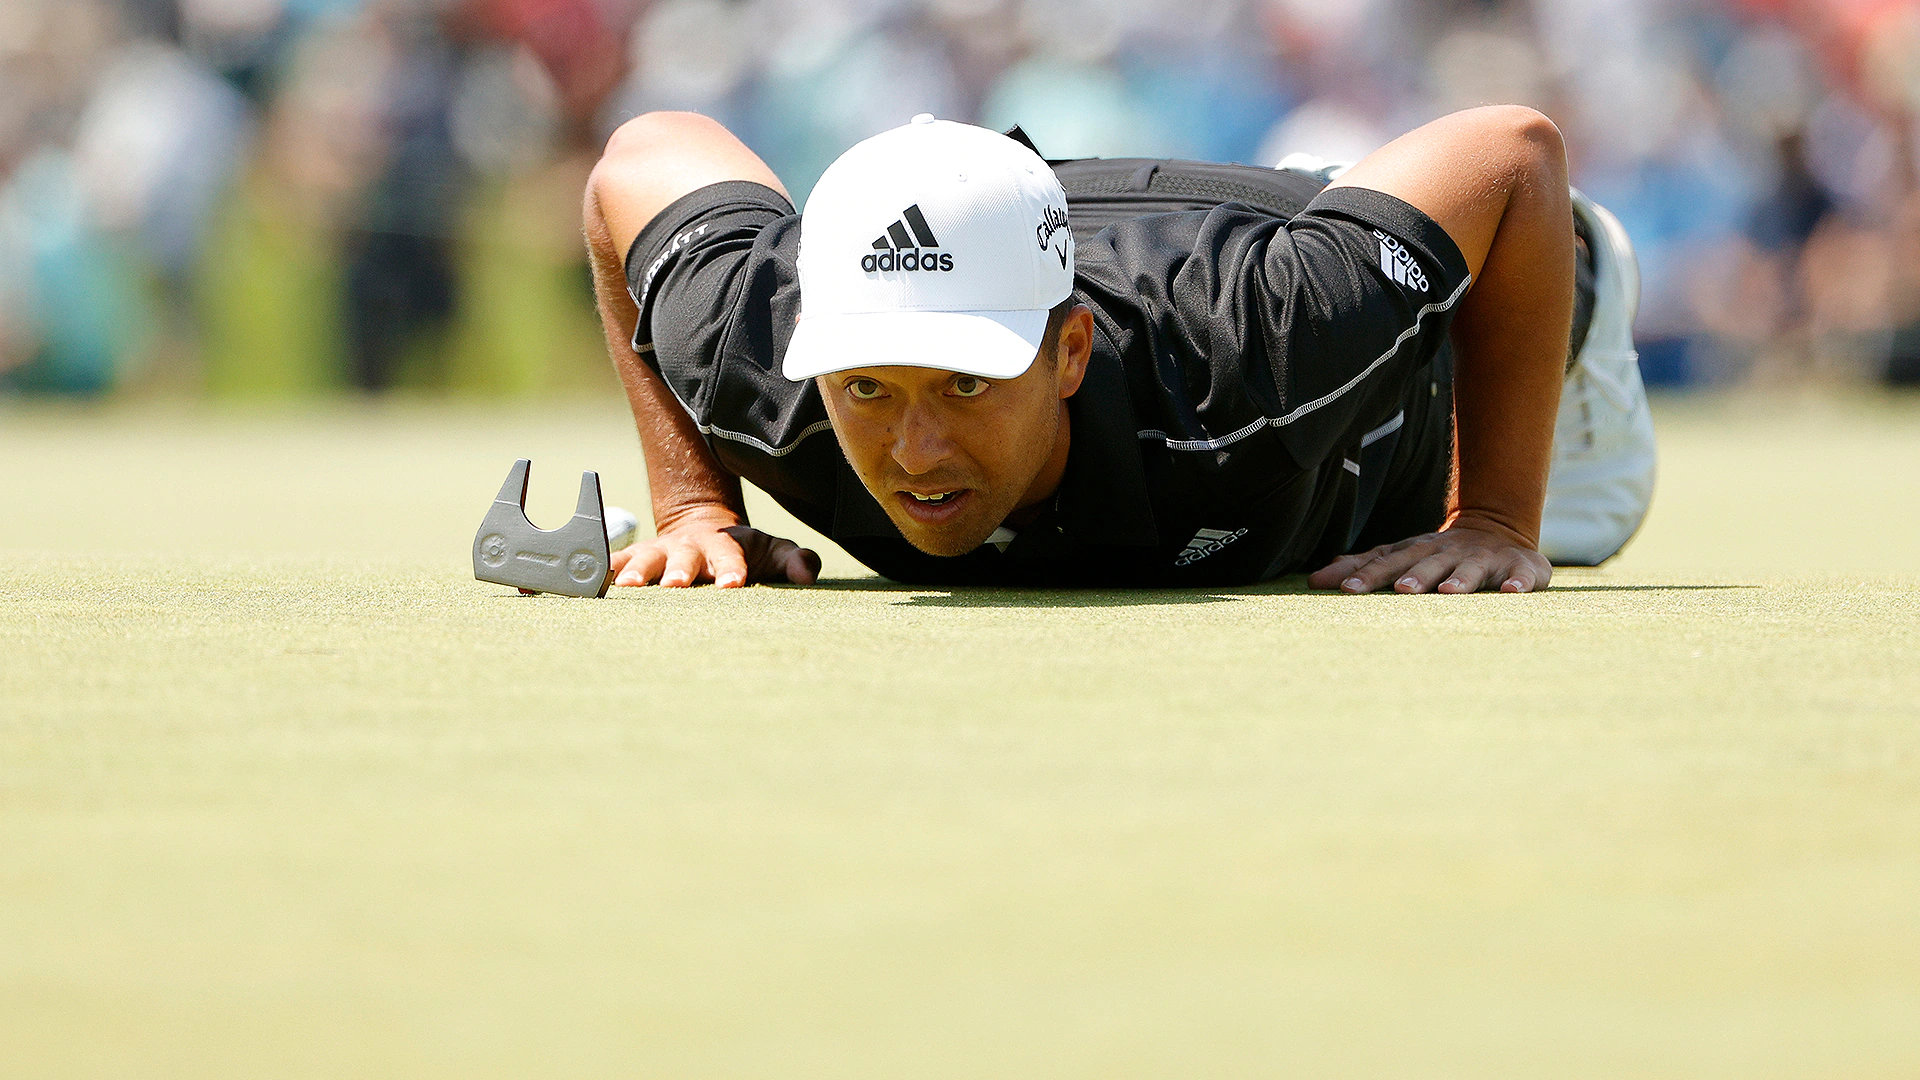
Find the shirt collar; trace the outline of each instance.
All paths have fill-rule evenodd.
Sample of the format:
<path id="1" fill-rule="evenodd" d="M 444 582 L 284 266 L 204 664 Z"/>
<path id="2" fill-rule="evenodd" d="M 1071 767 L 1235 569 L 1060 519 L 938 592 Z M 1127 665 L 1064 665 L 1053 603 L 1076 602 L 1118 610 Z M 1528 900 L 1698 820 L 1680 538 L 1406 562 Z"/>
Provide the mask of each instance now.
<path id="1" fill-rule="evenodd" d="M 1154 546 L 1158 541 L 1134 417 L 1121 362 L 1110 351 L 1095 349 L 1079 390 L 1069 399 L 1070 433 L 1069 457 L 1056 499 L 1040 519 L 1022 529 L 1007 554 L 1057 554 L 1057 537 L 1072 546 Z M 835 536 L 904 538 L 842 455 L 838 464 L 833 532 Z"/>

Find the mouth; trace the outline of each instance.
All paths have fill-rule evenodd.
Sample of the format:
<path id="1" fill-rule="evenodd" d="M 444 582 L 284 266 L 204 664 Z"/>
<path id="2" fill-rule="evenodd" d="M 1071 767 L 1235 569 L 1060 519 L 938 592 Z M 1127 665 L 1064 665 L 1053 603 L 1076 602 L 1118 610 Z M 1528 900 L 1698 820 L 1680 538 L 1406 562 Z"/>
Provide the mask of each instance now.
<path id="1" fill-rule="evenodd" d="M 907 515 L 916 521 L 928 525 L 943 524 L 956 516 L 972 495 L 972 490 L 963 488 L 931 492 L 897 491 L 894 496 Z"/>

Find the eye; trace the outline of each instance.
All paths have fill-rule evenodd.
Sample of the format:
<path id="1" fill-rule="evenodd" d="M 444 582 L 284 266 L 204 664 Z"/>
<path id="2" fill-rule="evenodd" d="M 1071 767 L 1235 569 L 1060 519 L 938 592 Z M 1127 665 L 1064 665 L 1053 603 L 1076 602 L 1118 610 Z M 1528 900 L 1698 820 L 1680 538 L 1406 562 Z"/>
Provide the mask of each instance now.
<path id="1" fill-rule="evenodd" d="M 954 394 L 961 397 L 974 397 L 984 393 L 989 386 L 987 382 L 974 376 L 960 375 L 953 380 L 951 387 Z"/>
<path id="2" fill-rule="evenodd" d="M 858 378 L 849 381 L 846 385 L 847 392 L 854 398 L 858 400 L 872 400 L 882 396 L 883 392 L 882 388 L 878 382 L 869 378 Z"/>

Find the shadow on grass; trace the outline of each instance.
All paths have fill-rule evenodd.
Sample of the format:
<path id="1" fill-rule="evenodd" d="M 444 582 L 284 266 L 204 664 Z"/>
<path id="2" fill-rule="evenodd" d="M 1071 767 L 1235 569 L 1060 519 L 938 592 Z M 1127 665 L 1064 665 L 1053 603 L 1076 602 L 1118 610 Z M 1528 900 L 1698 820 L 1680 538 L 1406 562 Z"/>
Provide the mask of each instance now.
<path id="1" fill-rule="evenodd" d="M 865 593 L 899 593 L 904 595 L 894 603 L 900 606 L 955 608 L 1014 608 L 1033 609 L 1114 608 L 1222 603 L 1270 590 L 1265 585 L 1247 589 L 1191 589 L 1088 587 L 1026 587 L 909 585 L 876 578 L 828 579 L 806 587 L 782 586 L 778 587 Z"/>
<path id="2" fill-rule="evenodd" d="M 1084 590 L 965 588 L 942 594 L 920 594 L 895 602 L 901 606 L 948 608 L 1011 608 L 1056 609 L 1145 607 L 1220 603 L 1235 600 L 1240 597 L 1201 590 Z"/>
<path id="3" fill-rule="evenodd" d="M 1305 575 L 1294 575 L 1251 586 L 1178 589 L 1158 588 L 1131 589 L 1107 587 L 1064 588 L 906 585 L 879 578 L 831 579 L 806 587 L 784 586 L 775 587 L 850 592 L 904 594 L 897 606 L 956 608 L 1075 609 L 1170 606 L 1221 603 L 1263 596 L 1306 596 L 1332 601 L 1394 598 L 1400 594 L 1384 591 L 1362 596 L 1308 587 Z M 1762 586 L 1747 584 L 1617 584 L 1552 585 L 1547 593 L 1605 593 L 1678 592 L 1758 589 Z"/>
<path id="4" fill-rule="evenodd" d="M 1597 593 L 1632 592 L 1675 592 L 1741 590 L 1756 590 L 1764 587 L 1756 584 L 1622 584 L 1565 585 L 1553 584 L 1548 587 L 1548 593 L 1585 592 Z"/>
<path id="5" fill-rule="evenodd" d="M 910 594 L 895 602 L 899 606 L 958 608 L 1074 609 L 1173 606 L 1231 602 L 1263 595 L 1335 595 L 1308 588 L 1304 574 L 1246 587 L 1130 588 L 1107 586 L 1069 587 L 932 586 L 905 585 L 878 578 L 824 580 L 809 588 L 845 591 Z"/>

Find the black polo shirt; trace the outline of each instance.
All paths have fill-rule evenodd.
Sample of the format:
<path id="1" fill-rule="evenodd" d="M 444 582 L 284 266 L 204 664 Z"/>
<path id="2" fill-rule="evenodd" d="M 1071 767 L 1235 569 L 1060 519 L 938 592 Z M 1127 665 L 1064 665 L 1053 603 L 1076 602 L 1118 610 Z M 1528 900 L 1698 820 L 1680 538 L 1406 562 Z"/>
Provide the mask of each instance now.
<path id="1" fill-rule="evenodd" d="M 1450 392 L 1443 349 L 1448 324 L 1470 280 L 1462 254 L 1439 226 L 1403 201 L 1359 187 L 1328 189 L 1289 221 L 1237 204 L 1117 222 L 1077 241 L 1075 297 L 1094 311 L 1095 341 L 1085 380 L 1071 400 L 1070 456 L 1057 498 L 1018 535 L 959 557 L 928 556 L 908 544 L 844 459 L 814 382 L 792 383 L 780 374 L 781 358 L 800 309 L 796 265 L 801 218 L 778 192 L 750 182 L 728 182 L 700 189 L 671 204 L 637 238 L 627 257 L 628 284 L 640 311 L 633 347 L 659 373 L 725 466 L 887 578 L 909 583 L 1176 585 L 1248 583 L 1307 568 L 1356 546 L 1436 528 L 1451 459 Z"/>

